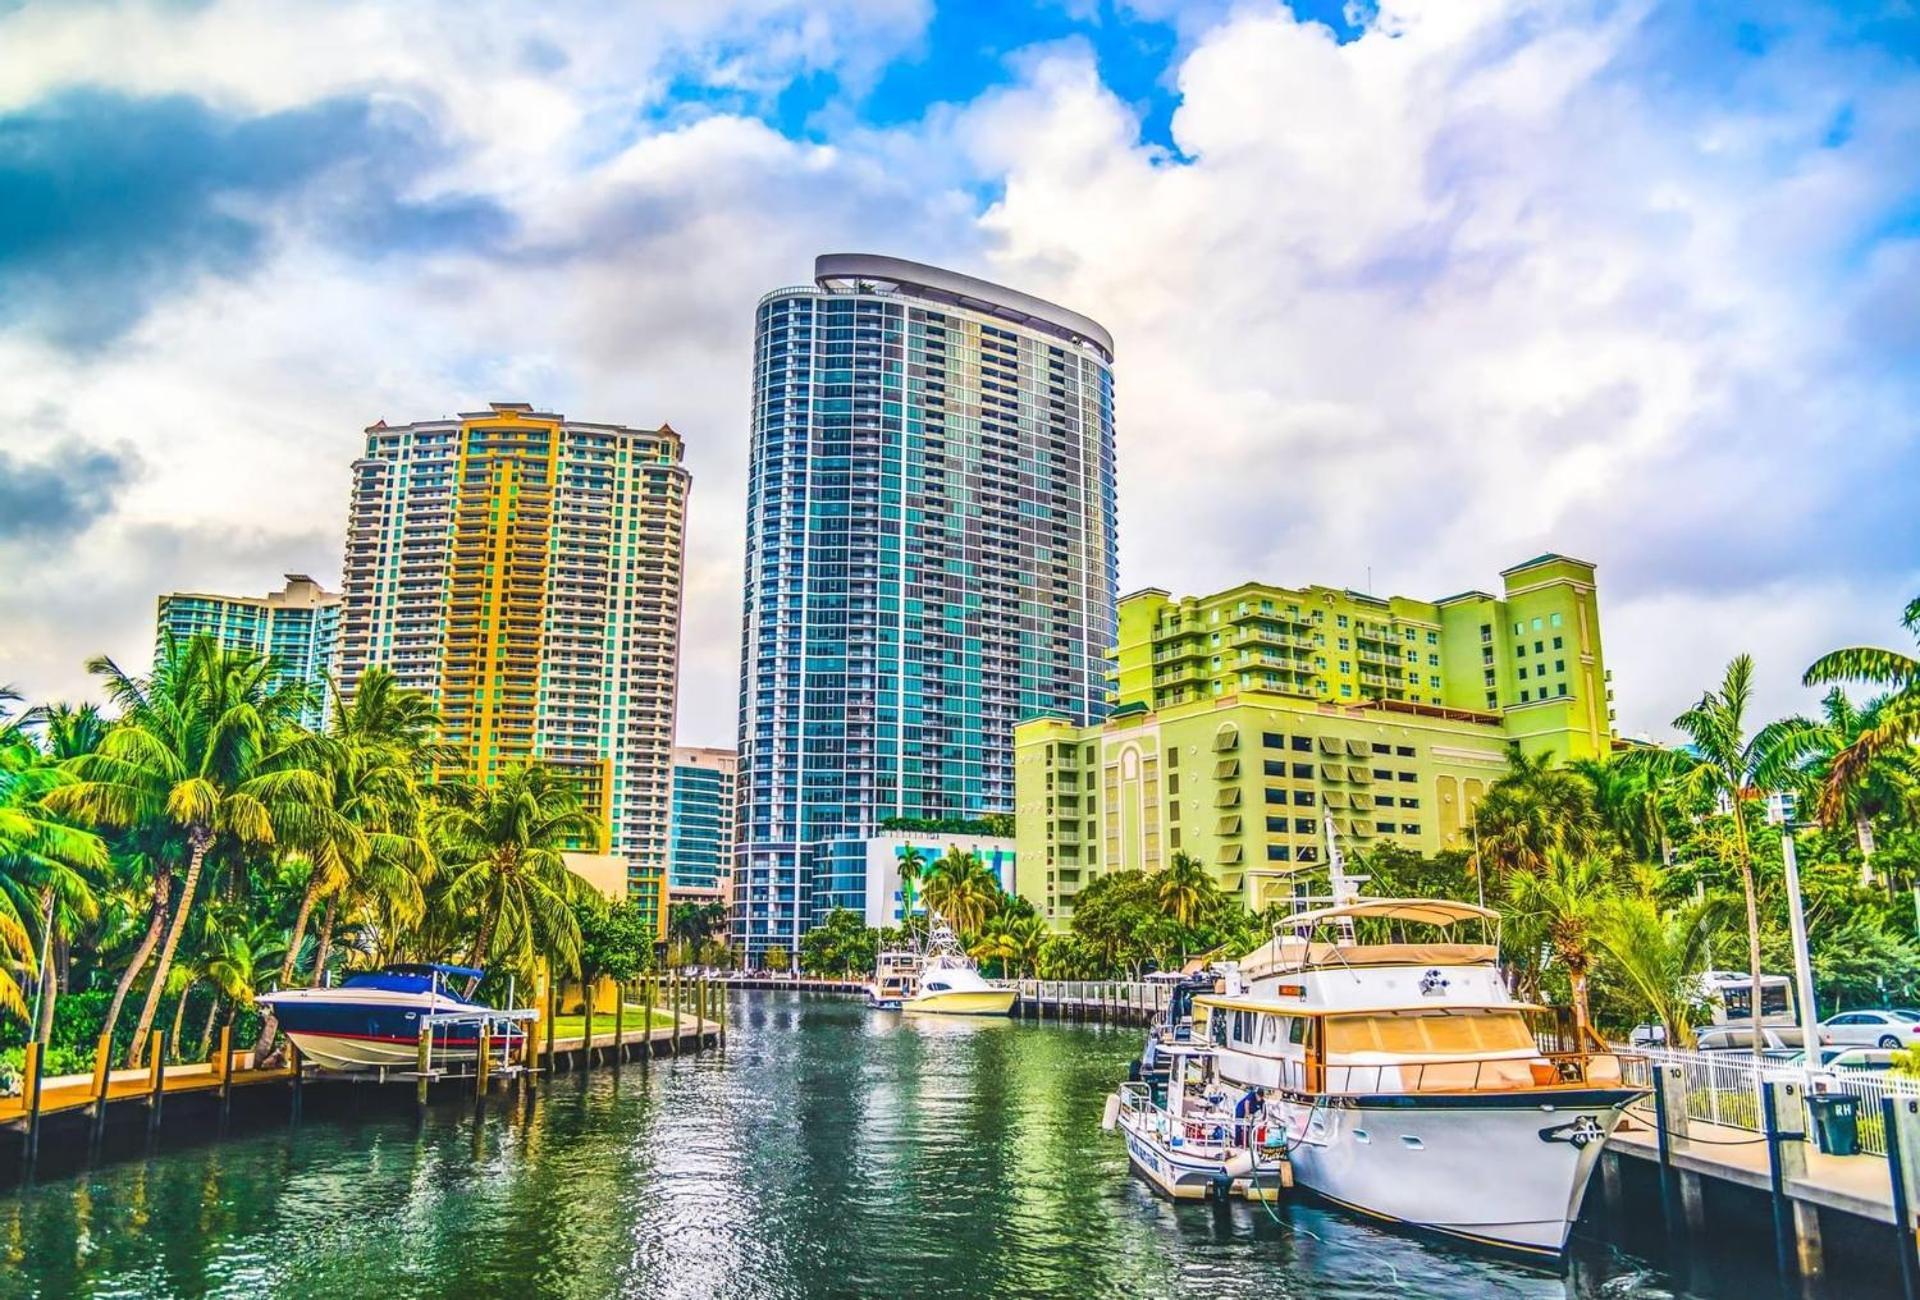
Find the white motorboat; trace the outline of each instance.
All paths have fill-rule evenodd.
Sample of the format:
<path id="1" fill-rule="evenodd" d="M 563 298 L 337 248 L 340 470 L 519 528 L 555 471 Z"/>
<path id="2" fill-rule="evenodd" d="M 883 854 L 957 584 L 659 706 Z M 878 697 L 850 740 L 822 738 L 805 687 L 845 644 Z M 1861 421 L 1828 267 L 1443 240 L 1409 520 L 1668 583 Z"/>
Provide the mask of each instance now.
<path id="1" fill-rule="evenodd" d="M 273 1010 L 284 1032 L 305 1058 L 326 1069 L 349 1072 L 413 1067 L 417 1061 L 423 1020 L 430 1023 L 430 1049 L 436 1062 L 471 1062 L 476 1058 L 483 1024 L 490 1028 L 495 1052 L 509 1053 L 515 1023 L 533 1017 L 533 1012 L 499 1012 L 449 991 L 448 981 L 477 982 L 483 975 L 479 970 L 451 965 L 396 963 L 374 970 L 349 973 L 339 984 L 274 992 L 256 997 L 258 1003 Z"/>
<path id="2" fill-rule="evenodd" d="M 1162 1192 L 1173 1199 L 1227 1198 L 1272 1199 L 1293 1183 L 1283 1133 L 1275 1127 L 1270 1134 L 1267 1121 L 1257 1108 L 1242 1106 L 1237 1115 L 1227 1093 L 1206 1068 L 1207 1047 L 1182 1043 L 1163 1052 L 1164 1078 L 1129 1081 L 1109 1098 L 1103 1127 L 1122 1132 L 1132 1166 Z"/>
<path id="3" fill-rule="evenodd" d="M 1008 1015 L 1018 991 L 995 985 L 980 975 L 974 961 L 964 952 L 953 929 L 936 912 L 931 914 L 926 950 L 892 951 L 880 953 L 874 982 L 869 988 L 869 1004 L 923 1014 L 966 1015 Z"/>
<path id="4" fill-rule="evenodd" d="M 1544 1051 L 1529 1016 L 1545 1010 L 1516 1002 L 1500 973 L 1496 935 L 1461 943 L 1455 927 L 1495 928 L 1495 912 L 1449 900 L 1361 898 L 1333 850 L 1334 903 L 1283 920 L 1273 940 L 1238 963 L 1249 992 L 1195 998 L 1195 1037 L 1213 1046 L 1213 1070 L 1227 1084 L 1262 1090 L 1268 1119 L 1286 1134 L 1297 1185 L 1335 1203 L 1380 1218 L 1516 1252 L 1554 1256 L 1562 1253 L 1604 1143 L 1641 1089 L 1624 1086 L 1620 1058 L 1594 1035 Z M 1440 931 L 1438 939 L 1409 943 L 1405 930 Z"/>

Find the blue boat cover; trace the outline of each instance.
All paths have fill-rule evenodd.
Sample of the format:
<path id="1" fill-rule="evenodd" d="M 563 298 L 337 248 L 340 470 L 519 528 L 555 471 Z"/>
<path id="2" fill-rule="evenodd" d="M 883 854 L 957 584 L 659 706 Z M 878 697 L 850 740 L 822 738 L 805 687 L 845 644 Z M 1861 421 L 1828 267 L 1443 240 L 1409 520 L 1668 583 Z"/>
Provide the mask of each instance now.
<path id="1" fill-rule="evenodd" d="M 432 990 L 436 975 L 442 977 L 479 979 L 483 976 L 481 971 L 451 965 L 402 963 L 389 965 L 378 970 L 349 973 L 339 987 L 384 989 L 399 992 L 424 993 Z M 457 1001 L 467 1001 L 443 983 L 440 992 Z"/>

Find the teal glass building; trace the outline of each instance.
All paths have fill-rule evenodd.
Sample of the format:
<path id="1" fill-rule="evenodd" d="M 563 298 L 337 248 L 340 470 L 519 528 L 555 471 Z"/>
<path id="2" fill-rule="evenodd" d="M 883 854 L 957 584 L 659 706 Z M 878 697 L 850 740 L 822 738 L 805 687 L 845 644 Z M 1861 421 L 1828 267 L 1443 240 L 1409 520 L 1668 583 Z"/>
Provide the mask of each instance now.
<path id="1" fill-rule="evenodd" d="M 675 746 L 673 751 L 672 784 L 669 821 L 668 888 L 670 899 L 721 900 L 732 868 L 736 756 L 732 750 Z"/>
<path id="2" fill-rule="evenodd" d="M 888 817 L 967 818 L 1013 809 L 1013 724 L 1040 713 L 1092 722 L 1105 711 L 1105 652 L 1115 642 L 1116 562 L 1112 337 L 1090 318 L 1015 290 L 901 259 L 844 253 L 817 258 L 814 284 L 770 292 L 757 306 L 739 729 L 739 823 L 733 882 L 732 939 L 757 963 L 774 946 L 796 951 L 803 932 L 836 906 L 865 910 L 867 836 Z"/>
<path id="3" fill-rule="evenodd" d="M 308 727 L 319 729 L 325 715 L 324 675 L 332 669 L 340 622 L 341 596 L 326 591 L 308 574 L 286 574 L 286 588 L 257 598 L 190 592 L 167 593 L 158 598 L 156 645 L 167 632 L 182 641 L 205 634 L 224 647 L 272 655 L 279 678 L 308 682 L 312 698 L 302 720 Z"/>

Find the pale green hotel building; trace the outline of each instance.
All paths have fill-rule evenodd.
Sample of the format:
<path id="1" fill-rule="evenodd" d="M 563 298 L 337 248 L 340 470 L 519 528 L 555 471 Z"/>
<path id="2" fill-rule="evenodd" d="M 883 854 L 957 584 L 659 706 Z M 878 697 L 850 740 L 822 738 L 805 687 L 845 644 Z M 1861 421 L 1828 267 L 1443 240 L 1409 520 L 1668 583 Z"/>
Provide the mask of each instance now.
<path id="1" fill-rule="evenodd" d="M 1564 761 L 1609 753 L 1615 742 L 1592 564 L 1548 553 L 1503 571 L 1503 595 L 1470 590 L 1432 602 L 1316 586 L 1289 588 L 1250 583 L 1212 595 L 1177 599 L 1157 588 L 1136 592 L 1120 601 L 1118 644 L 1109 653 L 1115 708 L 1103 722 L 1080 727 L 1054 717 L 1029 720 L 1015 730 L 1015 784 L 1020 890 L 1053 925 L 1069 920 L 1078 891 L 1105 870 L 1162 867 L 1179 851 L 1206 863 L 1220 884 L 1257 910 L 1293 892 L 1291 877 L 1321 862 L 1325 814 L 1348 853 L 1390 841 L 1428 855 L 1469 845 L 1474 806 L 1505 769 L 1508 743 Z"/>

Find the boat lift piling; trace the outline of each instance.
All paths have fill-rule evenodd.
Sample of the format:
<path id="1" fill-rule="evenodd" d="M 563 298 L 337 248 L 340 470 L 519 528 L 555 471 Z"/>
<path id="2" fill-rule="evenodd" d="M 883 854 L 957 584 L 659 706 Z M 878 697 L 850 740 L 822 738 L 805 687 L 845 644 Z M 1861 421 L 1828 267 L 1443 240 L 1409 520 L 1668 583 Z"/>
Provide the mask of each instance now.
<path id="1" fill-rule="evenodd" d="M 160 1124 L 164 1093 L 164 1075 L 167 1040 L 167 1031 L 160 1030 L 153 1033 L 150 1039 L 150 1058 L 149 1062 L 147 1132 L 149 1141 L 156 1135 Z"/>

